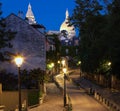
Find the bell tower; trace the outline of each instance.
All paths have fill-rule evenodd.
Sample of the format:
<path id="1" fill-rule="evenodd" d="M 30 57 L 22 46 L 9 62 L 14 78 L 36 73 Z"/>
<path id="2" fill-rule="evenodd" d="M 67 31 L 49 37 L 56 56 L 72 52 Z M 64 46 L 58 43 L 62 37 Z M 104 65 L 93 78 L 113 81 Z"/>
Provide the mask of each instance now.
<path id="1" fill-rule="evenodd" d="M 33 13 L 32 10 L 31 4 L 29 2 L 28 9 L 26 15 L 26 17 L 28 21 L 29 24 L 36 24 L 35 18 Z"/>

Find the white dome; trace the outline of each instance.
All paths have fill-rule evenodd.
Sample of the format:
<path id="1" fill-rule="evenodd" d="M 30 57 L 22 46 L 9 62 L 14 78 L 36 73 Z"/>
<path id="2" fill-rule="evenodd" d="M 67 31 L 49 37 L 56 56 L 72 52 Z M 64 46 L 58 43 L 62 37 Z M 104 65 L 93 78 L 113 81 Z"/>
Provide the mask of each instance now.
<path id="1" fill-rule="evenodd" d="M 60 29 L 60 31 L 65 30 L 68 32 L 68 39 L 70 39 L 74 37 L 76 35 L 75 28 L 73 25 L 69 26 L 69 17 L 68 10 L 66 10 L 66 17 L 65 21 L 61 24 Z"/>

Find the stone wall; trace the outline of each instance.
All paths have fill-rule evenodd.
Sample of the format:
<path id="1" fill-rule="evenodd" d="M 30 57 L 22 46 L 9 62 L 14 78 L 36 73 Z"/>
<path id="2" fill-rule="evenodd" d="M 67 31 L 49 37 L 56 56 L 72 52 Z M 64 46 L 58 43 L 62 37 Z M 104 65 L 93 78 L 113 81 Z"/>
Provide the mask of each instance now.
<path id="1" fill-rule="evenodd" d="M 7 111 L 13 111 L 18 108 L 18 102 L 19 104 L 18 97 L 19 99 L 18 95 L 18 91 L 3 91 L 0 95 L 0 105 L 4 106 L 4 110 Z M 28 100 L 27 95 L 28 97 L 27 92 L 29 91 L 25 90 L 22 90 L 21 93 L 21 102 L 23 107 L 26 108 L 27 108 Z"/>

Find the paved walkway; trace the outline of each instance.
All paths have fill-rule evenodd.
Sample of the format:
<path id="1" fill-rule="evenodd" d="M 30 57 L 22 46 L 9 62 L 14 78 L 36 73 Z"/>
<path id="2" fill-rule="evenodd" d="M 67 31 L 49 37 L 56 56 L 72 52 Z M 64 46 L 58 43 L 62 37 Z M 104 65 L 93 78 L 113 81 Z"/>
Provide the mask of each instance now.
<path id="1" fill-rule="evenodd" d="M 99 95 L 102 95 L 100 96 L 106 99 L 110 101 L 109 102 L 113 105 L 113 103 L 116 108 L 117 106 L 117 109 L 120 109 L 120 92 L 116 90 L 111 90 L 107 88 L 100 87 L 99 85 L 95 84 L 88 80 L 83 77 L 80 77 L 77 73 L 76 75 L 74 74 L 75 75 L 70 75 L 72 79 L 73 77 L 73 81 L 77 83 L 76 84 L 83 88 L 87 91 L 89 91 L 89 90 L 91 87 L 93 91 L 94 89 L 94 91 L 99 93 Z"/>
<path id="2" fill-rule="evenodd" d="M 29 109 L 29 111 L 63 111 L 64 107 L 63 106 L 63 96 L 60 91 L 56 86 L 54 83 L 48 83 L 46 87 L 47 87 L 47 95 L 46 95 L 44 100 L 42 104 L 36 107 Z"/>
<path id="3" fill-rule="evenodd" d="M 43 103 L 43 104 L 40 105 L 40 106 L 33 108 L 32 108 L 28 111 L 63 111 L 63 105 L 62 101 L 63 103 L 61 95 L 52 94 L 48 94 L 45 99 Z"/>
<path id="4" fill-rule="evenodd" d="M 69 95 L 71 99 L 72 107 L 72 111 L 109 111 L 107 108 L 98 102 L 92 97 L 86 94 L 86 91 L 83 89 L 82 88 L 80 89 L 71 83 L 69 82 L 67 82 L 67 92 Z"/>
<path id="5" fill-rule="evenodd" d="M 88 89 L 92 87 L 93 88 L 97 90 L 103 94 L 103 96 L 111 98 L 112 100 L 116 100 L 116 104 L 120 105 L 120 94 L 119 92 L 115 92 L 109 93 L 111 92 L 107 89 L 102 90 L 104 89 L 102 89 L 98 86 L 94 84 L 90 81 L 83 78 L 79 78 L 79 75 L 70 75 L 73 80 L 77 81 L 80 85 L 80 86 L 84 88 L 83 91 L 80 87 L 75 87 L 77 86 L 70 82 L 67 82 L 67 91 L 69 92 L 72 104 L 72 106 L 73 110 L 71 111 L 89 111 L 87 110 L 92 111 L 107 111 L 107 109 L 100 104 L 95 102 L 97 101 L 96 100 L 86 94 L 85 95 L 85 91 L 84 89 Z M 30 109 L 28 110 L 31 111 L 63 111 L 64 107 L 63 106 L 63 95 L 62 93 L 57 87 L 54 83 L 48 83 L 47 90 L 47 94 L 44 101 L 40 106 Z M 63 87 L 63 77 L 59 77 L 58 83 L 59 82 Z M 91 106 L 87 101 L 90 100 L 91 103 L 93 103 Z M 93 108 L 98 107 L 98 109 L 95 109 Z M 81 104 L 84 102 L 86 104 Z M 79 95 L 79 100 L 78 97 L 78 93 Z M 112 94 L 114 95 L 111 95 Z M 85 99 L 86 98 L 88 99 Z"/>
<path id="6" fill-rule="evenodd" d="M 85 90 L 81 88 L 79 90 L 79 86 L 78 88 L 75 84 L 74 85 L 72 81 L 68 81 L 66 82 L 67 86 L 67 93 L 69 96 L 71 101 L 72 107 L 72 111 L 108 111 L 108 109 L 104 106 L 98 102 L 92 97 L 88 95 L 87 95 Z M 62 88 L 63 86 L 63 75 L 58 75 L 56 78 L 56 80 Z"/>

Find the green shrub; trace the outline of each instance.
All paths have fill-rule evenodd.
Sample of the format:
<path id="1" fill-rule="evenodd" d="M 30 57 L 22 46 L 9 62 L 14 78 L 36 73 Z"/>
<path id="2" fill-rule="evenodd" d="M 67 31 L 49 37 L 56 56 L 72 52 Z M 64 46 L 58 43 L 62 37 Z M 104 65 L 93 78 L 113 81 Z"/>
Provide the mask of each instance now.
<path id="1" fill-rule="evenodd" d="M 28 91 L 28 106 L 31 106 L 39 104 L 39 90 L 32 90 Z"/>

